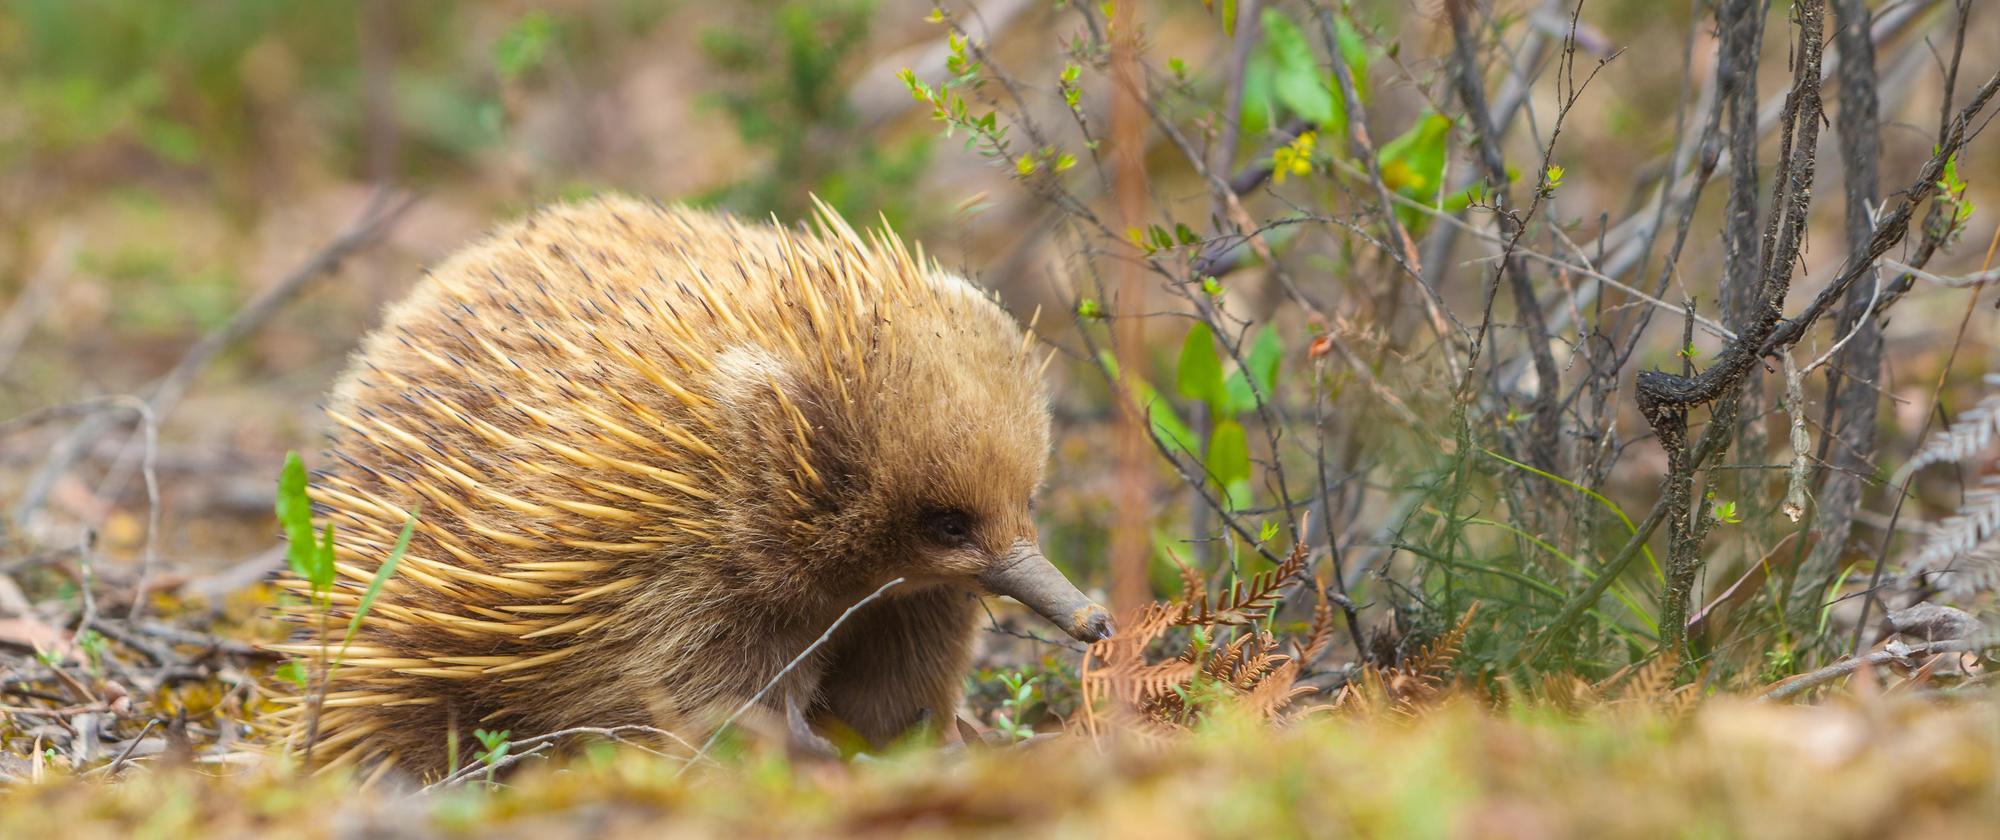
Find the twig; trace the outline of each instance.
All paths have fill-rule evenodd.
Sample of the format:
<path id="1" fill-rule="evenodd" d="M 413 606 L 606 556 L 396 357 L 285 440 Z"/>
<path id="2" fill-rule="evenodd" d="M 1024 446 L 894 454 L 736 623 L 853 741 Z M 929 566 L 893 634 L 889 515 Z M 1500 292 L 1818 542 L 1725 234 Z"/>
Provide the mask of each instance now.
<path id="1" fill-rule="evenodd" d="M 693 750 L 693 745 L 673 732 L 651 726 L 634 724 L 608 727 L 578 726 L 510 742 L 512 747 L 525 749 L 519 752 L 510 751 L 507 755 L 491 763 L 475 762 L 461 768 L 455 773 L 422 788 L 419 793 L 424 794 L 459 785 L 473 778 L 510 767 L 528 757 L 542 754 L 561 739 L 584 735 L 600 736 L 640 749 L 659 757 L 677 759 L 682 757 L 648 747 L 641 743 L 624 738 L 625 734 L 640 734 L 671 739 Z M 686 759 L 690 764 L 701 757 L 697 754 L 694 758 Z"/>
<path id="2" fill-rule="evenodd" d="M 905 582 L 905 578 L 899 577 L 889 581 L 842 612 L 820 636 L 792 659 L 757 692 L 727 716 L 690 759 L 688 767 L 703 758 L 735 721 L 757 704 L 794 669 L 831 638 L 833 634 L 847 619 L 891 589 Z M 680 772 L 685 772 L 685 765 Z"/>
<path id="3" fill-rule="evenodd" d="M 141 731 L 135 736 L 112 762 L 102 767 L 89 772 L 93 774 L 115 775 L 117 771 L 138 747 L 145 737 L 158 723 L 158 719 L 148 719 Z"/>
<path id="4" fill-rule="evenodd" d="M 59 229 L 41 263 L 4 315 L 0 315 L 0 375 L 5 373 L 23 344 L 36 325 L 75 262 L 80 237 L 74 227 L 65 226 Z"/>
<path id="5" fill-rule="evenodd" d="M 195 377 L 215 356 L 265 323 L 301 292 L 308 283 L 339 268 L 347 258 L 375 244 L 419 201 L 419 195 L 382 189 L 372 195 L 359 216 L 326 245 L 239 310 L 224 325 L 203 337 L 183 355 L 172 370 L 153 388 L 146 401 L 155 416 L 155 422 L 163 420 L 176 407 Z M 122 495 L 136 459 L 140 456 L 141 434 L 129 438 L 96 490 L 98 498 L 110 505 Z"/>
<path id="6" fill-rule="evenodd" d="M 1907 646 L 1894 645 L 1859 656 L 1855 656 L 1817 670 L 1789 678 L 1766 689 L 1757 699 L 1764 701 L 1783 701 L 1866 666 L 1870 667 L 1887 663 L 1907 663 L 1909 657 L 1956 653 L 1976 653 L 2000 647 L 2000 638 L 1989 637 L 1978 639 L 1953 639 Z"/>
<path id="7" fill-rule="evenodd" d="M 1883 257 L 1879 262 L 1883 266 L 1947 288 L 1967 288 L 2000 282 L 2000 268 L 1994 268 L 1956 277 L 1948 277 L 1935 274 L 1888 257 Z"/>

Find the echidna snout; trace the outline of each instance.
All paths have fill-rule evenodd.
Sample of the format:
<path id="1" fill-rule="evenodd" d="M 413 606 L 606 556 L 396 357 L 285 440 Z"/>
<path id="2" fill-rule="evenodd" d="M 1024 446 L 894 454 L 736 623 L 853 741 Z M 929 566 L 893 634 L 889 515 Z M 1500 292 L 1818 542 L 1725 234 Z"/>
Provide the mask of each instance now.
<path id="1" fill-rule="evenodd" d="M 1108 638 L 1114 631 L 1108 611 L 1088 598 L 1051 564 L 1033 542 L 1024 539 L 1016 542 L 1011 549 L 978 575 L 977 580 L 988 592 L 1014 598 L 1055 624 L 1078 641 L 1089 643 Z"/>

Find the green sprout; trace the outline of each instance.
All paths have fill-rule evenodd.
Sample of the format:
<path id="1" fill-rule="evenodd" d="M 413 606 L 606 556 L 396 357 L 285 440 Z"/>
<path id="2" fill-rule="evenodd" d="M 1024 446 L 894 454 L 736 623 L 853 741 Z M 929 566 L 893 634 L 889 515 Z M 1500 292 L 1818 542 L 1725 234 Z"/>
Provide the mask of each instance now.
<path id="1" fill-rule="evenodd" d="M 993 727 L 1011 741 L 1023 741 L 1035 736 L 1034 726 L 1021 722 L 1022 715 L 1032 704 L 1041 679 L 1040 675 L 1029 677 L 1025 671 L 1014 671 L 1000 674 L 999 678 L 1007 693 L 993 716 Z"/>
<path id="2" fill-rule="evenodd" d="M 510 730 L 490 731 L 476 728 L 473 733 L 475 737 L 485 748 L 475 754 L 475 759 L 487 766 L 486 779 L 489 784 L 493 782 L 495 774 L 500 764 L 508 755 L 512 747 Z"/>

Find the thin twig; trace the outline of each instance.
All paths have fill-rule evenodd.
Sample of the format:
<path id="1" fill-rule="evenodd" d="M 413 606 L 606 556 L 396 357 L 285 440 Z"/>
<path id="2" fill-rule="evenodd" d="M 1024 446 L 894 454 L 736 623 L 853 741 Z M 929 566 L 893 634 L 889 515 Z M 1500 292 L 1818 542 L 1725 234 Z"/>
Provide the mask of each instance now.
<path id="1" fill-rule="evenodd" d="M 582 726 L 569 728 L 510 742 L 510 748 L 527 748 L 517 752 L 510 751 L 507 755 L 491 763 L 477 762 L 471 763 L 449 776 L 422 788 L 419 792 L 425 794 L 458 785 L 482 775 L 508 768 L 528 757 L 542 754 L 553 747 L 559 740 L 576 736 L 593 735 L 610 739 L 639 749 L 659 757 L 680 760 L 680 756 L 654 749 L 623 736 L 630 734 L 639 734 L 671 739 L 693 750 L 693 745 L 673 732 L 651 726 L 634 724 L 609 727 Z M 685 761 L 692 763 L 700 758 L 699 754 Z"/>
<path id="2" fill-rule="evenodd" d="M 195 377 L 217 355 L 264 324 L 315 279 L 333 272 L 348 258 L 379 242 L 420 198 L 418 194 L 381 189 L 372 194 L 360 215 L 333 239 L 272 286 L 263 291 L 234 314 L 228 322 L 202 338 L 185 353 L 172 370 L 155 385 L 146 400 L 158 422 L 165 419 L 178 404 Z M 96 490 L 98 498 L 111 505 L 122 495 L 143 444 L 143 431 L 129 438 Z"/>
<path id="3" fill-rule="evenodd" d="M 1792 677 L 1773 685 L 1765 690 L 1757 699 L 1767 701 L 1782 701 L 1860 669 L 1888 663 L 1906 663 L 1911 657 L 1958 653 L 1976 653 L 2000 647 L 2000 637 L 1978 639 L 1955 639 L 1923 643 L 1906 647 L 1894 646 L 1852 657 L 1814 671 Z"/>
<path id="4" fill-rule="evenodd" d="M 891 589 L 905 582 L 905 578 L 899 577 L 889 581 L 842 612 L 820 636 L 792 659 L 757 692 L 727 716 L 690 759 L 689 765 L 703 758 L 722 736 L 743 714 L 763 700 L 765 696 L 799 665 L 831 638 L 833 634 L 847 619 Z"/>

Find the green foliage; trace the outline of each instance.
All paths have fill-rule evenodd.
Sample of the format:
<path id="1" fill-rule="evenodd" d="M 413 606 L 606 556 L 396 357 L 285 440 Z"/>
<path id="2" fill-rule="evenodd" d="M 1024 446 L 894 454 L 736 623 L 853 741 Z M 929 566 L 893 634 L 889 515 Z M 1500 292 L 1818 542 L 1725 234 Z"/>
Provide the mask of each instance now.
<path id="1" fill-rule="evenodd" d="M 1186 334 L 1178 360 L 1176 379 L 1176 389 L 1181 396 L 1200 401 L 1219 411 L 1225 405 L 1226 395 L 1221 363 L 1216 351 L 1212 329 L 1205 323 L 1196 323 Z"/>
<path id="2" fill-rule="evenodd" d="M 295 659 L 282 662 L 274 672 L 276 677 L 296 687 L 299 692 L 304 693 L 309 685 L 310 676 L 304 662 Z"/>
<path id="3" fill-rule="evenodd" d="M 1213 424 L 1206 461 L 1207 469 L 1225 492 L 1230 509 L 1241 509 L 1249 506 L 1251 499 L 1251 464 L 1247 435 L 1242 424 L 1234 420 L 1220 420 Z"/>
<path id="4" fill-rule="evenodd" d="M 96 629 L 86 627 L 75 635 L 75 644 L 84 654 L 88 670 L 93 676 L 101 678 L 103 674 L 103 664 L 107 641 L 106 637 Z"/>
<path id="5" fill-rule="evenodd" d="M 1545 198 L 1553 195 L 1561 185 L 1566 171 L 1561 165 L 1549 164 L 1545 168 L 1541 193 Z"/>
<path id="6" fill-rule="evenodd" d="M 1225 375 L 1212 328 L 1206 323 L 1195 323 L 1184 338 L 1176 368 L 1176 391 L 1180 396 L 1203 404 L 1213 421 L 1202 462 L 1231 509 L 1247 508 L 1252 502 L 1252 465 L 1246 429 L 1235 417 L 1258 409 L 1260 399 L 1269 400 L 1275 387 L 1282 354 L 1282 345 L 1270 325 L 1262 327 L 1246 353 L 1244 366 Z"/>
<path id="7" fill-rule="evenodd" d="M 1453 124 L 1449 118 L 1427 111 L 1410 129 L 1383 145 L 1378 152 L 1383 181 L 1389 188 L 1406 197 L 1444 209 L 1443 192 L 1448 140 Z M 1412 235 L 1419 235 L 1429 223 L 1429 216 L 1412 208 L 1398 206 L 1397 210 L 1400 221 Z"/>
<path id="8" fill-rule="evenodd" d="M 705 201 L 753 216 L 801 217 L 810 210 L 809 191 L 851 218 L 870 218 L 881 212 L 897 225 L 916 218 L 908 194 L 929 161 L 929 140 L 921 136 L 888 145 L 870 136 L 847 100 L 848 68 L 866 58 L 860 49 L 867 38 L 875 6 L 872 0 L 756 0 L 738 24 L 704 32 L 703 47 L 711 65 L 720 72 L 718 89 L 708 100 L 728 114 L 745 145 L 769 157 L 760 173 L 701 198 Z M 1058 154 L 1049 156 L 1049 165 L 1067 167 Z"/>
<path id="9" fill-rule="evenodd" d="M 547 59 L 553 48 L 556 37 L 555 21 L 546 11 L 535 10 L 524 15 L 503 33 L 492 48 L 494 63 L 502 79 L 515 79 L 539 68 Z"/>
<path id="10" fill-rule="evenodd" d="M 400 533 L 391 551 L 379 565 L 369 585 L 359 601 L 345 633 L 342 650 L 344 656 L 347 644 L 351 642 L 369 611 L 389 579 L 393 576 L 410 543 L 417 522 L 418 510 L 413 508 Z M 329 543 L 331 538 L 331 524 L 328 528 Z"/>
<path id="11" fill-rule="evenodd" d="M 336 573 L 332 522 L 327 523 L 320 539 L 316 542 L 313 537 L 312 504 L 307 492 L 307 475 L 302 460 L 296 452 L 289 452 L 279 480 L 275 509 L 277 516 L 287 538 L 287 562 L 293 573 L 308 582 L 316 599 L 323 600 L 331 591 Z"/>
<path id="12" fill-rule="evenodd" d="M 335 164 L 359 171 L 366 156 L 358 4 L 303 0 L 207 0 L 197 3 L 168 3 L 151 0 L 20 0 L 0 6 L 0 84 L 12 109 L 0 124 L 0 165 L 30 158 L 46 161 L 99 150 L 132 150 L 153 167 L 195 169 L 214 179 L 219 198 L 247 204 L 262 200 L 259 190 L 270 169 L 306 152 L 328 155 Z M 463 3 L 388 3 L 386 28 L 400 45 L 388 103 L 404 146 L 406 173 L 425 178 L 464 164 L 468 155 L 505 139 L 487 52 L 427 48 L 464 39 Z M 522 72 L 552 52 L 562 19 L 546 16 L 513 36 L 511 46 L 494 49 Z M 269 132 L 273 109 L 283 106 L 315 144 L 274 144 Z"/>
<path id="13" fill-rule="evenodd" d="M 1036 733 L 1034 727 L 1023 722 L 1024 714 L 1035 702 L 1043 677 L 1039 674 L 1031 675 L 1025 670 L 1011 670 L 1000 674 L 998 678 L 1005 692 L 996 711 L 992 715 L 992 727 L 1010 741 L 1025 741 Z"/>
<path id="14" fill-rule="evenodd" d="M 484 748 L 475 754 L 475 759 L 487 766 L 486 782 L 491 783 L 500 764 L 508 755 L 512 747 L 510 730 L 490 731 L 476 728 L 472 733 Z"/>
<path id="15" fill-rule="evenodd" d="M 1935 199 L 1939 209 L 1931 218 L 1929 235 L 1941 242 L 1950 242 L 1963 233 L 1975 208 L 1975 203 L 1966 198 L 1967 184 L 1959 174 L 1958 155 L 1954 154 L 1946 158 L 1937 187 L 1939 192 Z"/>
<path id="16" fill-rule="evenodd" d="M 193 165 L 216 153 L 247 152 L 249 96 L 240 76 L 248 53 L 274 34 L 284 39 L 295 65 L 317 69 L 341 66 L 352 61 L 352 22 L 339 5 L 296 0 L 221 0 L 194 4 L 160 3 L 147 0 L 17 0 L 0 13 L 0 53 L 0 84 L 21 109 L 22 122 L 0 128 L 0 160 L 22 154 L 60 152 L 111 141 L 130 142 L 173 165 Z M 307 82 L 327 82 L 331 76 L 322 75 Z"/>
<path id="17" fill-rule="evenodd" d="M 1099 361 L 1114 379 L 1123 382 L 1136 402 L 1147 411 L 1152 432 L 1173 452 L 1195 452 L 1196 437 L 1151 384 L 1137 375 L 1127 383 L 1121 375 L 1116 361 L 1109 350 L 1100 352 Z"/>
<path id="18" fill-rule="evenodd" d="M 1288 115 L 1305 119 L 1326 135 L 1336 138 L 1346 138 L 1345 108 L 1338 83 L 1313 46 L 1319 39 L 1308 35 L 1308 30 L 1279 9 L 1266 7 L 1260 15 L 1263 38 L 1245 66 L 1240 120 L 1246 134 L 1274 130 Z M 1362 97 L 1366 102 L 1368 49 L 1360 34 L 1344 17 L 1335 17 L 1336 43 Z"/>
<path id="19" fill-rule="evenodd" d="M 1224 406 L 1229 414 L 1240 414 L 1256 411 L 1259 393 L 1265 401 L 1273 399 L 1283 353 L 1282 344 L 1275 330 L 1268 323 L 1258 329 L 1245 357 L 1246 367 L 1231 372 L 1224 384 L 1226 396 Z M 1254 380 L 1255 390 L 1250 386 Z"/>

